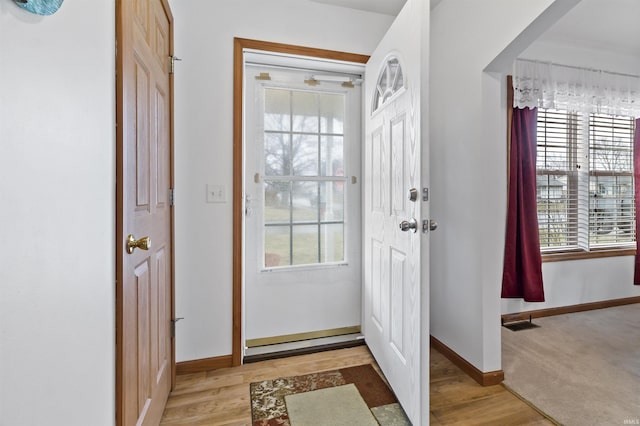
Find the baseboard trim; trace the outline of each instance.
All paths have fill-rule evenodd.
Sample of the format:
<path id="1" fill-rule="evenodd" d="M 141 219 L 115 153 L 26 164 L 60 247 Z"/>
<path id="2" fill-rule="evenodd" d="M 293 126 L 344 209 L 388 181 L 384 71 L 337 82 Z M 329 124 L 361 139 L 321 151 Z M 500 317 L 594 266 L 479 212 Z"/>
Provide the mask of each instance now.
<path id="1" fill-rule="evenodd" d="M 215 357 L 193 360 L 189 361 L 179 362 L 176 365 L 176 375 L 182 375 L 196 373 L 219 369 L 223 368 L 232 367 L 233 363 L 232 359 L 232 355 L 226 355 L 224 356 Z"/>
<path id="2" fill-rule="evenodd" d="M 503 323 L 518 321 L 529 320 L 529 318 L 538 318 L 586 311 L 606 308 L 626 305 L 631 304 L 640 303 L 640 297 L 630 297 L 628 298 L 624 298 L 566 306 L 562 307 L 550 308 L 521 312 L 517 313 L 503 314 L 501 317 Z"/>
<path id="3" fill-rule="evenodd" d="M 455 365 L 482 386 L 491 386 L 499 384 L 504 380 L 504 371 L 500 370 L 488 372 L 482 372 L 446 345 L 433 336 L 430 337 L 431 346 L 443 355 Z"/>

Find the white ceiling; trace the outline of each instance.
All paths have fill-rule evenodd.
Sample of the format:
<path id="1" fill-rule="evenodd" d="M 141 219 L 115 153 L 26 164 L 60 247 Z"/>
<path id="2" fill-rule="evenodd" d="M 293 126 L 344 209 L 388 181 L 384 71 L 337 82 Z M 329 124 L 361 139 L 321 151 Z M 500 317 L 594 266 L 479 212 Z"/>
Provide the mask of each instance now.
<path id="1" fill-rule="evenodd" d="M 395 16 L 399 13 L 406 1 L 407 0 L 311 0 L 316 2 L 355 9 L 373 12 Z"/>
<path id="2" fill-rule="evenodd" d="M 583 0 L 541 37 L 540 41 L 549 41 L 598 49 L 609 50 L 632 55 L 640 55 L 640 26 L 638 22 L 640 18 L 640 0 Z"/>
<path id="3" fill-rule="evenodd" d="M 546 33 L 540 39 L 567 44 L 609 50 L 613 50 L 632 55 L 640 55 L 640 0 L 583 0 Z M 396 16 L 407 0 L 312 0 L 321 3 L 380 13 Z M 431 9 L 444 0 L 430 0 Z"/>

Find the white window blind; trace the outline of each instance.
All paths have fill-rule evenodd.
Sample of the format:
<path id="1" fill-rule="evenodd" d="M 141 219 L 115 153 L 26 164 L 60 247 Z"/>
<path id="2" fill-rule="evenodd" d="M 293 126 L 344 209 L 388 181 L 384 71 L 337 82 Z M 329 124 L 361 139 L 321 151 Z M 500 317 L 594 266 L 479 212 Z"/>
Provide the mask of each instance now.
<path id="1" fill-rule="evenodd" d="M 633 170 L 633 146 L 634 120 L 628 117 L 612 116 L 596 114 L 591 114 L 589 128 L 589 156 L 590 160 L 589 177 L 590 205 L 589 214 L 591 245 L 617 245 L 634 242 L 634 193 Z"/>
<path id="2" fill-rule="evenodd" d="M 609 247 L 625 247 L 635 242 L 633 172 L 633 144 L 634 120 L 629 117 L 612 116 L 603 114 L 586 114 L 550 109 L 538 109 L 537 133 L 537 200 L 540 243 L 542 252 L 581 250 Z"/>

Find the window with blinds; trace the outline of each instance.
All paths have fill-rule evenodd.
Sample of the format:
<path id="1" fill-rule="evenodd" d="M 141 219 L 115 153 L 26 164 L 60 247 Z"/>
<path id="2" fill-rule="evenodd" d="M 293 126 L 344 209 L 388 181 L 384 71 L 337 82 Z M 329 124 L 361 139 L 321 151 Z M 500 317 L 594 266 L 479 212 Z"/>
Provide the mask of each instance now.
<path id="1" fill-rule="evenodd" d="M 597 114 L 587 115 L 552 109 L 539 109 L 537 128 L 537 205 L 541 251 L 546 252 L 557 252 L 598 248 L 625 248 L 635 241 L 633 170 L 633 144 L 634 120 L 629 117 L 618 117 Z"/>

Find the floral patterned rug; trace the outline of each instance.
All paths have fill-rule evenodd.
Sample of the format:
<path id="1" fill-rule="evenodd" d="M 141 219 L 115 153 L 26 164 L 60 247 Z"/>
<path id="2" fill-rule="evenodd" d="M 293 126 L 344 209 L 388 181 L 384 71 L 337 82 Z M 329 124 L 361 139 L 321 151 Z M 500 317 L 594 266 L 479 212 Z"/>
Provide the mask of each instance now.
<path id="1" fill-rule="evenodd" d="M 253 426 L 296 426 L 291 420 L 287 409 L 286 396 L 330 388 L 354 384 L 360 396 L 373 415 L 378 424 L 384 426 L 411 425 L 393 393 L 375 370 L 370 364 L 336 370 L 291 377 L 280 378 L 251 383 L 250 390 Z M 319 425 L 330 421 L 319 418 L 315 424 Z M 334 418 L 330 424 L 336 425 Z"/>

